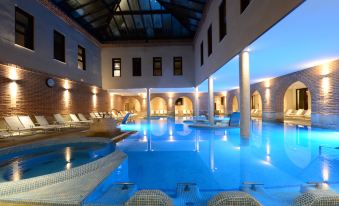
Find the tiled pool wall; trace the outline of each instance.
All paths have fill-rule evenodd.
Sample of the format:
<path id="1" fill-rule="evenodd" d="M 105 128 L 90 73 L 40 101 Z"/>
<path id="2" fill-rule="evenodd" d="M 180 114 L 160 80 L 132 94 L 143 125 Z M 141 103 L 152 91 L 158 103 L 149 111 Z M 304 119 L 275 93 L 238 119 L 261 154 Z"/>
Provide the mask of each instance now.
<path id="1" fill-rule="evenodd" d="M 58 184 L 62 187 L 69 182 L 74 182 L 74 184 L 69 184 L 76 188 L 71 189 L 75 191 L 82 187 L 80 179 L 86 178 L 91 180 L 90 187 L 85 189 L 83 188 L 76 194 L 76 198 L 72 197 L 65 198 L 59 202 L 61 202 L 70 199 L 80 202 L 102 181 L 116 168 L 117 168 L 127 156 L 122 152 L 117 151 L 102 158 L 84 165 L 67 170 L 37 177 L 11 182 L 0 183 L 0 202 L 17 202 L 28 203 L 24 198 L 22 200 L 22 195 L 33 190 L 38 190 L 42 188 L 46 188 L 56 186 Z M 105 142 L 109 141 L 101 138 L 82 139 L 74 138 L 76 139 L 59 142 L 56 140 L 42 142 L 41 144 L 33 144 L 11 148 L 0 151 L 1 154 L 5 154 L 17 148 L 16 152 L 22 150 L 36 148 L 53 144 L 78 143 Z M 37 198 L 32 198 L 35 202 L 34 204 L 39 202 L 39 194 L 34 194 Z M 63 188 L 66 190 L 71 188 Z M 49 193 L 53 193 L 52 189 Z"/>
<path id="2" fill-rule="evenodd" d="M 300 81 L 306 85 L 310 92 L 311 98 L 311 106 L 312 110 L 311 121 L 312 126 L 335 129 L 339 129 L 339 83 L 339 60 L 337 60 L 329 63 L 296 72 L 293 73 L 257 83 L 251 85 L 251 95 L 256 91 L 258 91 L 262 99 L 262 119 L 268 121 L 283 121 L 284 109 L 284 95 L 289 86 L 296 82 Z M 227 109 L 228 113 L 232 112 L 232 101 L 234 96 L 239 97 L 239 89 L 228 91 L 227 96 Z"/>

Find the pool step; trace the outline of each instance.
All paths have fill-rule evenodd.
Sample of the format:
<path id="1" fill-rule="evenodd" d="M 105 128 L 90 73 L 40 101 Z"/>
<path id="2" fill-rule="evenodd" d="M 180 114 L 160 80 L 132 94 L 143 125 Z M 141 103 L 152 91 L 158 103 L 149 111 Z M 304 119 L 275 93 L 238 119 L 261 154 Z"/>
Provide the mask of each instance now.
<path id="1" fill-rule="evenodd" d="M 201 195 L 199 188 L 196 183 L 178 183 L 177 185 L 176 192 L 176 196 L 174 199 L 174 205 L 196 206 L 202 205 L 206 205 L 206 201 L 204 201 Z"/>

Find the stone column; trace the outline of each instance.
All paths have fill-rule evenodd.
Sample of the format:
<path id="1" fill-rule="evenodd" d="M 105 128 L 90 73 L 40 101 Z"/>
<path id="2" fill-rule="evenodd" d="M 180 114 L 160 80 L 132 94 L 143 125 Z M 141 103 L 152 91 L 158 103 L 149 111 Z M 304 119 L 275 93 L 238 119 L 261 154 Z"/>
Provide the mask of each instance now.
<path id="1" fill-rule="evenodd" d="M 211 125 L 214 124 L 214 95 L 213 82 L 213 78 L 211 75 L 208 79 L 208 97 L 209 95 L 208 102 L 208 115 L 209 121 Z"/>
<path id="2" fill-rule="evenodd" d="M 198 119 L 199 115 L 199 109 L 200 111 L 199 104 L 199 91 L 198 87 L 199 86 L 195 87 L 195 91 L 194 104 L 194 114 L 196 119 Z"/>
<path id="3" fill-rule="evenodd" d="M 240 98 L 240 133 L 241 137 L 248 138 L 249 138 L 250 134 L 250 80 L 249 59 L 249 52 L 247 51 L 243 51 L 240 53 L 239 64 L 239 76 Z"/>
<path id="4" fill-rule="evenodd" d="M 146 88 L 146 92 L 147 94 L 146 98 L 147 104 L 147 118 L 150 119 L 151 115 L 151 100 L 150 95 L 151 97 L 150 88 Z"/>

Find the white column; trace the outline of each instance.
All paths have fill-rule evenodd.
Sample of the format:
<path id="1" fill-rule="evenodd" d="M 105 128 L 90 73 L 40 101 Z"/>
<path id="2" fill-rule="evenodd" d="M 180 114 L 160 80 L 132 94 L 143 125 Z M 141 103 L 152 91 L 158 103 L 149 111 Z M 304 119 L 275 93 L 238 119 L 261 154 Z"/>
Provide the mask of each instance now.
<path id="1" fill-rule="evenodd" d="M 147 107 L 147 118 L 149 119 L 151 115 L 151 103 L 150 98 L 151 100 L 150 96 L 151 96 L 150 92 L 150 88 L 146 88 L 147 96 L 146 95 Z"/>
<path id="2" fill-rule="evenodd" d="M 199 116 L 199 109 L 200 111 L 199 104 L 199 91 L 198 87 L 199 86 L 195 87 L 195 91 L 194 106 L 194 113 L 197 120 Z"/>
<path id="3" fill-rule="evenodd" d="M 249 138 L 250 134 L 250 81 L 249 76 L 250 78 L 249 61 L 249 52 L 247 51 L 242 51 L 240 54 L 239 71 L 240 103 L 240 133 L 241 137 Z"/>
<path id="4" fill-rule="evenodd" d="M 210 124 L 214 124 L 214 95 L 213 82 L 213 78 L 211 75 L 208 79 L 208 97 L 209 95 L 208 102 L 208 115 Z"/>

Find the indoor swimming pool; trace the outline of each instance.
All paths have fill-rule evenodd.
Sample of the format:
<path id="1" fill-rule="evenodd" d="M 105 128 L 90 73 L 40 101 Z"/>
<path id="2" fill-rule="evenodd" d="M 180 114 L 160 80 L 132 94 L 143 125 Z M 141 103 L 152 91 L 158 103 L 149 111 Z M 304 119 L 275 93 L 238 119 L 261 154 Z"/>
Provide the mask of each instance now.
<path id="1" fill-rule="evenodd" d="M 339 183 L 339 159 L 338 140 L 339 132 L 331 130 L 294 125 L 256 121 L 251 122 L 251 136 L 248 141 L 240 139 L 239 128 L 221 129 L 194 129 L 183 123 L 183 119 L 161 118 L 149 120 L 137 120 L 135 124 L 121 125 L 122 130 L 135 130 L 140 131 L 117 144 L 117 150 L 121 150 L 128 154 L 128 164 L 121 165 L 117 172 L 117 181 L 127 181 L 135 183 L 139 189 L 159 189 L 169 193 L 174 192 L 178 183 L 196 183 L 201 191 L 211 191 L 238 190 L 240 185 L 244 182 L 253 182 L 262 183 L 266 189 L 297 187 L 306 182 L 315 182 L 324 181 L 331 186 Z"/>

